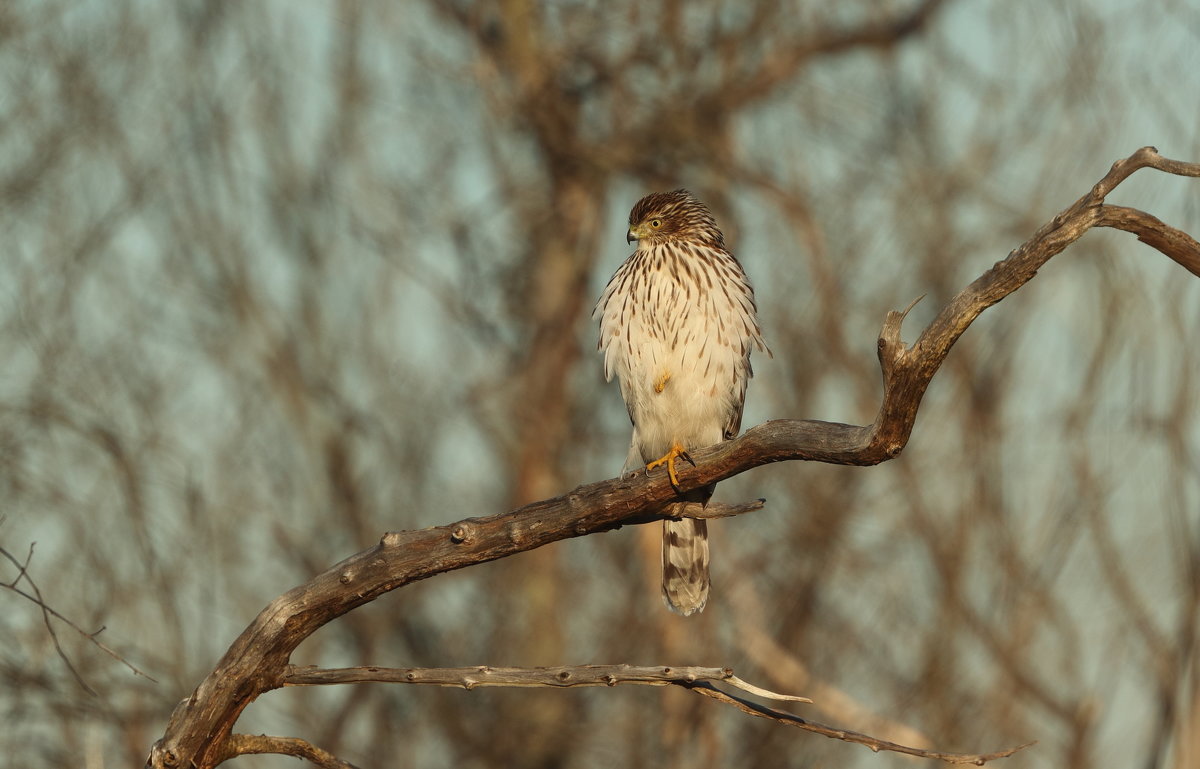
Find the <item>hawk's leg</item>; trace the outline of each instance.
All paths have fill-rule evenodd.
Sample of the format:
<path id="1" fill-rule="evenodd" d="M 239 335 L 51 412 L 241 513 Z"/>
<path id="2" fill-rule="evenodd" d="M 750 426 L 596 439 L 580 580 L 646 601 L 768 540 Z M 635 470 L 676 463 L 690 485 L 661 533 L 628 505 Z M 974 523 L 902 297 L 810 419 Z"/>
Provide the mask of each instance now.
<path id="1" fill-rule="evenodd" d="M 668 476 L 673 487 L 678 491 L 680 487 L 675 467 L 675 459 L 680 458 L 689 463 L 694 467 L 695 462 L 679 442 L 675 441 L 672 446 L 664 456 L 647 464 L 646 466 L 647 472 L 665 464 L 668 472 Z"/>
<path id="2" fill-rule="evenodd" d="M 671 377 L 671 372 L 664 372 L 655 383 L 654 388 L 655 393 L 660 394 L 664 391 L 667 383 Z"/>

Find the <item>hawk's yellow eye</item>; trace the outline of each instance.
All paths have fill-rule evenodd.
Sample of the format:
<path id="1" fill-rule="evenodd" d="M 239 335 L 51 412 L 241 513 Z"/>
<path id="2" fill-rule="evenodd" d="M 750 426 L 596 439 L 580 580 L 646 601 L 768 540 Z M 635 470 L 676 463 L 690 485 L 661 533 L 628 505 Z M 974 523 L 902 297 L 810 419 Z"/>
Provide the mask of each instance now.
<path id="1" fill-rule="evenodd" d="M 650 226 L 654 228 L 660 228 L 662 224 L 662 220 L 658 218 L 650 219 Z"/>

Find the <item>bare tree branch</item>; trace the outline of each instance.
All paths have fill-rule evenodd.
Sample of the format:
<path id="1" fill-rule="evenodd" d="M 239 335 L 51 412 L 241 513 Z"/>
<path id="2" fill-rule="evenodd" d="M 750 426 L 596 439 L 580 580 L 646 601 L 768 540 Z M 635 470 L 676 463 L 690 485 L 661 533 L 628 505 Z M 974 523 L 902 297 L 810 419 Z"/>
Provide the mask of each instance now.
<path id="1" fill-rule="evenodd" d="M 812 703 L 810 698 L 778 693 L 748 683 L 734 675 L 732 669 L 688 666 L 636 666 L 622 665 L 592 665 L 525 668 L 481 666 L 457 668 L 396 668 L 362 667 L 335 669 L 289 666 L 283 678 L 283 686 L 306 686 L 373 682 L 419 684 L 469 689 L 482 687 L 546 687 L 567 688 L 632 684 L 656 686 L 689 685 L 699 681 L 721 681 L 754 695 L 774 700 Z"/>
<path id="2" fill-rule="evenodd" d="M 195 692 L 175 709 L 163 738 L 153 748 L 148 762 L 155 767 L 213 767 L 224 759 L 233 726 L 243 709 L 262 693 L 286 685 L 291 652 L 319 627 L 391 590 L 439 574 L 541 547 L 549 543 L 664 517 L 677 494 L 663 472 L 583 485 L 565 495 L 529 504 L 509 512 L 421 530 L 387 533 L 377 546 L 352 556 L 271 602 L 239 637 Z M 874 465 L 897 456 L 906 445 L 926 388 L 959 337 L 982 312 L 1032 280 L 1042 266 L 1093 227 L 1107 223 L 1103 198 L 1132 173 L 1146 167 L 1177 175 L 1200 176 L 1200 165 L 1163 159 L 1154 148 L 1145 147 L 1119 162 L 1089 192 L 1038 230 L 1032 237 L 951 299 L 910 347 L 899 336 L 905 312 L 888 312 L 877 347 L 884 380 L 883 400 L 873 424 L 861 426 L 805 420 L 774 420 L 753 428 L 735 440 L 693 453 L 698 465 L 679 474 L 682 491 L 714 483 L 765 464 L 788 460 L 806 460 L 847 465 Z M 705 695 L 728 701 L 730 696 L 694 684 Z M 978 763 L 1003 754 L 963 759 Z M 930 754 L 948 761 L 959 761 L 950 754 Z M 851 733 L 830 729 L 830 737 Z M 866 736 L 860 742 L 874 746 Z"/>
<path id="3" fill-rule="evenodd" d="M 784 712 L 764 707 L 729 694 L 713 686 L 713 682 L 722 682 L 757 696 L 775 700 L 811 703 L 809 698 L 781 694 L 757 687 L 740 679 L 728 668 L 682 667 L 642 667 L 626 665 L 586 665 L 534 668 L 505 668 L 486 666 L 458 668 L 391 668 L 365 667 L 334 669 L 288 666 L 283 678 L 283 686 L 302 686 L 374 683 L 420 684 L 473 690 L 480 687 L 536 687 L 565 688 L 632 684 L 658 686 L 679 686 L 736 707 L 744 712 L 822 735 L 868 746 L 874 750 L 887 750 L 954 763 L 982 765 L 988 761 L 1009 756 L 1032 743 L 989 754 L 968 754 L 950 753 L 903 745 L 856 732 L 828 726 Z"/>
<path id="4" fill-rule="evenodd" d="M 1200 243 L 1184 232 L 1167 225 L 1154 216 L 1133 208 L 1109 205 L 1104 205 L 1097 225 L 1123 230 L 1137 235 L 1138 239 L 1165 254 L 1195 275 L 1200 276 Z"/>
<path id="5" fill-rule="evenodd" d="M 339 758 L 331 753 L 299 738 L 241 734 L 231 734 L 226 744 L 226 752 L 221 761 L 247 754 L 282 754 L 304 759 L 325 769 L 358 769 L 355 765 Z"/>

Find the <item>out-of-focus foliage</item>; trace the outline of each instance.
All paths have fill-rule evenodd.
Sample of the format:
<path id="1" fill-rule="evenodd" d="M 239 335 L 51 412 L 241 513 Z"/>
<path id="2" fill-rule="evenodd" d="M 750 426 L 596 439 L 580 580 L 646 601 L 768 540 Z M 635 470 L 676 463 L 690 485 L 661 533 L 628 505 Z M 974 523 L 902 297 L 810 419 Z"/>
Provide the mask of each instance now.
<path id="1" fill-rule="evenodd" d="M 915 3 L 559 2 L 358 4 L 70 2 L 8 2 L 0 25 L 0 545 L 24 558 L 47 601 L 158 679 L 145 681 L 60 626 L 64 650 L 96 695 L 86 693 L 57 655 L 36 606 L 0 592 L 0 746 L 16 765 L 104 767 L 139 763 L 172 711 L 263 604 L 383 533 L 494 512 L 617 472 L 629 430 L 616 388 L 602 383 L 589 309 L 625 253 L 623 214 L 643 192 L 686 185 L 711 204 L 755 284 L 774 360 L 758 359 L 744 424 L 779 416 L 870 422 L 880 393 L 873 341 L 883 315 L 922 294 L 910 330 L 1141 144 L 1186 160 L 1200 157 L 1195 88 L 1200 12 L 1178 0 L 1151 10 L 1082 0 Z M 724 498 L 767 496 L 768 510 L 713 526 L 714 596 L 700 619 L 669 616 L 657 598 L 657 530 L 593 536 L 413 586 L 343 618 L 298 650 L 296 663 L 414 666 L 614 663 L 727 665 L 764 686 L 814 696 L 813 718 L 950 750 L 990 750 L 1037 738 L 1022 767 L 1193 766 L 1200 758 L 1196 641 L 1200 551 L 1200 283 L 1126 234 L 1093 232 L 974 326 L 934 381 L 905 455 L 876 469 L 776 464 L 722 485 Z M 246 711 L 238 730 L 302 736 L 362 766 L 901 766 L 910 762 L 761 722 L 679 691 L 437 691 L 381 686 L 274 693 Z M 1121 186 L 1117 198 L 1200 235 L 1200 187 L 1149 173 Z M 253 757 L 239 764 L 280 767 L 293 759 Z"/>

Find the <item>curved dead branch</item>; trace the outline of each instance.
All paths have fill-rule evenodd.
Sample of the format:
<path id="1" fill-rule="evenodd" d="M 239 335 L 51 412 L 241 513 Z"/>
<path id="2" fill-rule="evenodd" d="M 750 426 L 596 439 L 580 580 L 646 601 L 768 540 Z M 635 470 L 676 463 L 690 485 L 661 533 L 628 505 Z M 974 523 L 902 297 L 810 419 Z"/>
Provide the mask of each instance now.
<path id="1" fill-rule="evenodd" d="M 352 556 L 271 602 L 239 637 L 197 689 L 175 709 L 163 738 L 154 745 L 147 764 L 154 767 L 212 767 L 229 757 L 233 727 L 243 709 L 262 693 L 287 685 L 292 651 L 319 627 L 389 591 L 438 574 L 538 548 L 549 543 L 667 517 L 663 510 L 676 496 L 664 473 L 642 474 L 579 486 L 569 493 L 503 513 L 421 530 L 387 533 L 375 547 Z M 1126 229 L 1196 274 L 1200 250 L 1195 240 L 1138 210 L 1105 205 L 1104 198 L 1134 172 L 1145 167 L 1180 176 L 1200 176 L 1200 164 L 1168 160 L 1148 146 L 1117 162 L 1090 191 L 1039 229 L 1031 238 L 965 288 L 946 305 L 911 346 L 901 340 L 901 326 L 907 311 L 887 313 L 877 347 L 884 380 L 884 398 L 873 424 L 862 426 L 806 420 L 774 420 L 750 429 L 738 439 L 692 453 L 697 466 L 684 468 L 678 478 L 684 491 L 717 482 L 765 464 L 788 460 L 805 460 L 847 465 L 874 465 L 899 455 L 909 439 L 924 392 L 958 338 L 981 313 L 1020 288 L 1049 260 L 1096 226 Z M 693 689 L 731 704 L 731 696 L 698 682 Z M 977 762 L 1008 755 L 1010 751 L 972 758 Z M 952 760 L 949 755 L 930 752 L 916 754 Z"/>
<path id="2" fill-rule="evenodd" d="M 242 755 L 253 754 L 275 754 L 286 755 L 304 759 L 323 769 L 357 769 L 356 766 L 339 758 L 330 752 L 314 745 L 305 740 L 297 738 L 262 735 L 232 734 L 226 742 L 222 761 Z"/>

